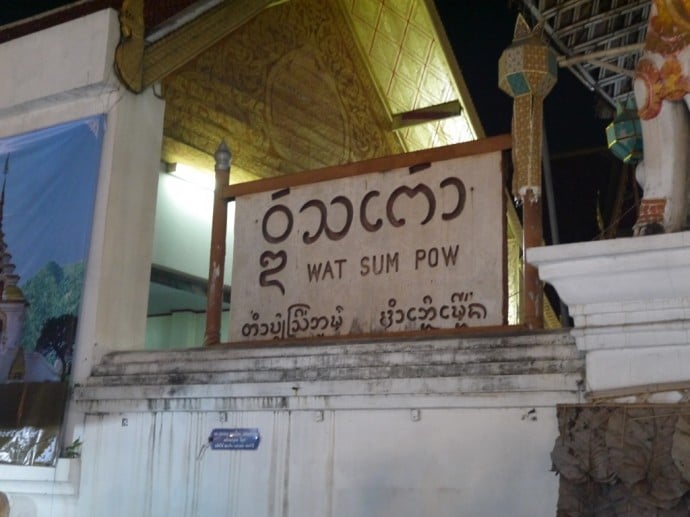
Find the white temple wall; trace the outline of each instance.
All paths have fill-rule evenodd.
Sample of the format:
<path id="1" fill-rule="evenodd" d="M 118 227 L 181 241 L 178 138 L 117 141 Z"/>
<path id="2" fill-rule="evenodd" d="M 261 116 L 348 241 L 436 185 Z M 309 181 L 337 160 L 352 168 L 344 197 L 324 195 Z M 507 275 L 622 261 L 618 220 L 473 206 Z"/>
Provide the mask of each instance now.
<path id="1" fill-rule="evenodd" d="M 14 135 L 98 114 L 107 114 L 90 247 L 75 352 L 73 382 L 80 383 L 89 375 L 92 366 L 105 352 L 121 349 L 144 348 L 146 309 L 151 260 L 155 202 L 163 124 L 164 102 L 150 90 L 138 96 L 123 89 L 115 75 L 113 65 L 114 52 L 120 36 L 117 12 L 105 10 L 0 45 L 0 63 L 6 73 L 0 74 L 0 137 Z M 0 466 L 0 489 L 10 498 L 11 516 L 76 516 L 76 495 L 79 490 L 79 460 L 60 459 L 56 468 Z M 74 413 L 68 415 L 67 443 L 73 439 Z"/>
<path id="2" fill-rule="evenodd" d="M 90 92 L 87 96 L 94 97 L 97 92 L 115 86 L 112 66 L 114 49 L 119 39 L 119 24 L 116 13 L 111 10 L 103 10 L 76 21 L 58 25 L 2 44 L 0 63 L 4 72 L 0 77 L 0 113 L 10 109 L 16 113 L 22 110 L 23 119 L 30 119 L 16 122 L 35 124 L 31 129 L 53 125 L 42 123 L 28 115 L 39 104 L 47 106 L 50 113 L 53 105 L 60 101 L 69 101 L 86 96 L 84 92 Z M 3 123 L 3 134 L 15 134 L 22 131 L 4 132 L 9 129 Z M 40 113 L 38 118 L 48 119 L 51 115 L 47 113 Z M 73 116 L 64 120 L 79 118 Z"/>
<path id="3" fill-rule="evenodd" d="M 0 489 L 9 496 L 12 517 L 173 516 L 236 515 L 240 516 L 473 515 L 549 516 L 555 514 L 557 479 L 550 470 L 549 452 L 557 435 L 555 404 L 578 401 L 582 367 L 569 339 L 549 334 L 526 343 L 504 336 L 479 342 L 455 340 L 449 343 L 376 342 L 353 348 L 321 347 L 245 350 L 243 356 L 227 349 L 183 351 L 193 355 L 173 358 L 171 351 L 143 354 L 124 366 L 100 361 L 106 353 L 143 348 L 164 105 L 151 91 L 136 96 L 122 89 L 113 74 L 113 53 L 120 35 L 116 13 L 105 11 L 1 46 L 2 63 L 18 72 L 0 77 L 0 135 L 11 135 L 98 113 L 108 113 L 74 369 L 75 394 L 70 408 L 66 442 L 78 437 L 83 443 L 80 459 L 61 459 L 55 468 L 0 466 Z M 257 451 L 220 451 L 203 449 L 213 428 L 259 428 L 262 440 Z M 106 379 L 93 379 L 98 366 Z M 34 57 L 48 55 L 49 64 Z"/>
<path id="4" fill-rule="evenodd" d="M 175 271 L 180 271 L 204 279 L 208 278 L 213 202 L 213 191 L 166 173 L 160 173 L 158 182 L 155 217 L 155 229 L 153 241 L 153 263 Z M 225 269 L 225 283 L 229 284 L 232 268 L 234 216 L 234 201 L 228 204 L 227 243 Z M 208 171 L 211 178 L 213 171 Z"/>
<path id="5" fill-rule="evenodd" d="M 89 374 L 93 365 L 107 352 L 117 350 L 142 349 L 144 345 L 154 223 L 155 200 L 163 125 L 164 103 L 151 91 L 140 95 L 125 93 L 108 114 L 108 125 L 105 137 L 91 245 L 82 305 L 90 311 L 84 311 L 78 328 L 77 347 L 78 362 L 74 363 L 73 380 L 78 383 Z"/>
<path id="6" fill-rule="evenodd" d="M 530 408 L 522 407 L 401 409 L 365 409 L 317 411 L 169 412 L 129 412 L 86 416 L 81 460 L 62 460 L 64 471 L 72 470 L 70 480 L 10 482 L 0 474 L 1 487 L 8 492 L 14 517 L 98 517 L 212 516 L 317 516 L 348 517 L 353 515 L 398 517 L 474 515 L 555 516 L 559 480 L 551 470 L 549 454 L 557 435 L 555 407 Z M 254 427 L 261 431 L 261 443 L 256 451 L 227 451 L 204 449 L 211 428 Z"/>
<path id="7" fill-rule="evenodd" d="M 165 172 L 160 172 L 158 181 L 156 205 L 152 263 L 156 266 L 206 280 L 208 274 L 212 219 L 213 191 Z M 171 314 L 153 314 L 147 318 L 145 345 L 146 349 L 167 349 L 201 346 L 205 333 L 206 313 L 189 310 L 185 307 L 176 307 Z M 224 284 L 231 284 L 234 219 L 234 203 L 228 203 L 227 246 Z M 229 315 L 226 310 L 221 319 L 221 339 L 228 340 Z"/>
<path id="8" fill-rule="evenodd" d="M 74 433 L 83 442 L 80 459 L 61 459 L 56 468 L 14 467 L 0 468 L 0 486 L 23 517 L 208 516 L 332 516 L 505 515 L 530 517 L 555 515 L 559 479 L 551 471 L 550 452 L 558 435 L 556 405 L 581 401 L 582 362 L 566 332 L 552 333 L 419 340 L 408 342 L 361 342 L 300 346 L 124 352 L 107 357 L 83 385 L 75 387 L 73 406 L 82 415 Z M 215 429 L 256 429 L 261 437 L 257 450 L 217 450 L 207 446 Z"/>
<path id="9" fill-rule="evenodd" d="M 335 411 L 284 411 L 127 413 L 87 417 L 84 438 L 81 495 L 76 516 L 213 516 L 398 516 L 505 515 L 530 517 L 555 515 L 558 479 L 550 470 L 549 453 L 557 434 L 555 408 L 537 408 L 535 421 L 524 417 L 530 408 L 420 409 L 417 416 L 408 408 L 375 410 L 371 408 Z M 204 449 L 210 429 L 225 427 L 259 428 L 262 438 L 257 451 L 225 451 Z"/>
<path id="10" fill-rule="evenodd" d="M 107 356 L 84 385 L 75 388 L 74 404 L 85 416 L 75 433 L 82 439 L 81 482 L 75 516 L 189 516 L 366 516 L 471 515 L 554 516 L 559 484 L 551 469 L 550 453 L 557 436 L 556 404 L 579 402 L 583 363 L 566 332 L 517 336 L 453 337 L 412 341 L 362 342 L 243 348 L 208 347 L 204 349 L 128 352 Z M 207 446 L 215 429 L 256 429 L 261 437 L 257 450 L 216 450 Z"/>

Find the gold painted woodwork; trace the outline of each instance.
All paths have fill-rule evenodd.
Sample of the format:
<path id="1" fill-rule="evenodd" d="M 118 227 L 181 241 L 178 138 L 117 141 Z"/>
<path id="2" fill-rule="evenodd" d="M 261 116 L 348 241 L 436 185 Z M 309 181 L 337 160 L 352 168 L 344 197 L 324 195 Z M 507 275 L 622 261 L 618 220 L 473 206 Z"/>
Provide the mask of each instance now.
<path id="1" fill-rule="evenodd" d="M 115 59 L 116 68 L 123 83 L 131 90 L 138 93 L 161 79 L 211 47 L 271 4 L 271 0 L 227 0 L 162 38 L 146 47 L 144 38 L 145 28 L 143 0 L 124 0 L 119 15 L 121 35 L 121 40 L 116 50 Z"/>
<path id="2" fill-rule="evenodd" d="M 417 134 L 410 127 L 396 133 L 391 130 L 391 113 L 425 104 L 399 104 L 404 92 L 390 89 L 390 98 L 382 94 L 372 69 L 380 65 L 380 61 L 371 63 L 354 30 L 365 14 L 356 10 L 355 5 L 368 6 L 380 13 L 384 2 L 377 0 L 358 2 L 351 0 L 292 0 L 265 10 L 191 61 L 162 79 L 166 109 L 162 156 L 167 162 L 181 162 L 211 172 L 214 167 L 213 153 L 223 138 L 232 150 L 231 181 L 232 185 L 269 177 L 274 188 L 294 178 L 280 178 L 286 174 L 319 169 L 326 175 L 333 174 L 332 166 L 393 155 L 427 146 L 458 142 L 448 139 L 439 122 L 420 125 Z M 427 28 L 431 51 L 427 69 L 415 56 L 416 47 L 411 39 L 396 43 L 403 47 L 395 64 L 389 62 L 391 74 L 418 76 L 418 99 L 436 100 L 441 91 L 427 91 L 431 83 L 424 80 L 424 72 L 450 78 L 455 93 L 450 99 L 459 99 L 463 108 L 462 119 L 477 134 L 484 134 L 458 69 L 454 75 L 439 56 L 441 51 L 450 52 L 444 35 L 436 28 Z M 519 274 L 521 266 L 520 237 L 523 229 L 509 200 L 507 206 L 512 241 L 513 267 Z M 423 0 L 411 0 L 388 6 L 398 11 L 422 12 L 408 4 Z M 545 303 L 545 322 L 559 324 L 550 306 Z M 373 39 L 385 28 L 383 22 L 377 29 L 367 26 Z M 423 27 L 419 13 L 412 21 L 412 27 Z M 434 50 L 433 40 L 446 42 L 446 47 Z M 397 70 L 397 67 L 417 66 L 414 72 Z M 519 277 L 510 286 L 516 291 L 520 289 Z M 518 324 L 519 303 L 512 310 Z"/>
<path id="3" fill-rule="evenodd" d="M 119 15 L 121 39 L 115 52 L 115 67 L 120 78 L 127 88 L 136 92 L 142 91 L 142 66 L 144 51 L 144 35 L 145 29 L 143 0 L 124 0 Z"/>
<path id="4" fill-rule="evenodd" d="M 217 43 L 262 11 L 267 5 L 271 4 L 271 0 L 227 0 L 216 7 L 211 9 L 167 36 L 157 41 L 146 48 L 143 59 L 143 83 L 144 87 L 148 86 L 161 79 Z"/>
<path id="5" fill-rule="evenodd" d="M 353 38 L 338 0 L 292 0 L 262 12 L 211 48 L 163 80 L 166 107 L 163 152 L 165 161 L 184 161 L 178 153 L 183 146 L 211 157 L 220 140 L 225 139 L 233 153 L 232 183 L 237 182 L 235 166 L 256 178 L 276 176 L 400 153 L 405 150 L 390 129 L 390 116 L 378 97 L 373 83 Z"/>
<path id="6" fill-rule="evenodd" d="M 458 76 L 450 71 L 444 47 L 445 35 L 433 20 L 434 11 L 426 0 L 407 0 L 389 5 L 382 1 L 330 0 L 291 0 L 287 2 L 270 2 L 259 14 L 188 63 L 187 56 L 171 47 L 172 42 L 186 48 L 186 40 L 194 43 L 199 30 L 187 27 L 193 23 L 200 27 L 209 20 L 224 18 L 215 7 L 145 50 L 144 84 L 153 81 L 152 56 L 159 55 L 161 70 L 176 70 L 162 77 L 167 105 L 162 158 L 167 161 L 180 161 L 209 170 L 213 169 L 212 153 L 221 137 L 227 139 L 237 159 L 233 165 L 232 182 L 311 169 L 355 160 L 466 141 L 478 133 L 466 115 L 474 112 L 464 84 L 457 85 Z M 436 104 L 440 101 L 458 103 L 463 107 L 460 115 L 390 132 L 393 113 Z M 384 63 L 376 44 L 367 50 L 362 46 L 362 38 L 383 43 L 398 56 Z M 395 80 L 383 92 L 377 71 L 387 69 Z M 387 26 L 406 24 L 397 41 Z M 381 19 L 373 25 L 366 14 L 369 10 Z M 229 2 L 239 9 L 241 2 Z"/>
<path id="7" fill-rule="evenodd" d="M 384 1 L 340 0 L 353 34 L 368 66 L 369 72 L 389 113 L 401 113 L 453 102 L 460 104 L 462 112 L 456 116 L 399 129 L 399 134 L 406 151 L 410 151 L 452 144 L 474 139 L 482 132 L 466 87 L 432 0 L 410 0 Z"/>

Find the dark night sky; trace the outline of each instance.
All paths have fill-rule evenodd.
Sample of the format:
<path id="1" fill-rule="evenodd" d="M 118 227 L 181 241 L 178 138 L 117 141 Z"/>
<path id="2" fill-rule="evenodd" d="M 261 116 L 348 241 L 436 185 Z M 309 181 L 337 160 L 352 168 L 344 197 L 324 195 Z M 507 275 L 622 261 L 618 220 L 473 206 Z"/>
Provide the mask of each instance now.
<path id="1" fill-rule="evenodd" d="M 0 26 L 21 19 L 26 18 L 51 9 L 72 3 L 76 0 L 3 0 L 0 12 Z"/>
<path id="2" fill-rule="evenodd" d="M 488 136 L 509 132 L 512 109 L 512 99 L 498 88 L 498 59 L 505 48 L 511 43 L 519 2 L 504 0 L 434 0 L 482 123 Z M 600 120 L 596 117 L 597 96 L 591 92 L 574 76 L 566 69 L 559 69 L 558 81 L 546 99 L 544 108 L 547 136 L 551 153 L 556 154 L 560 152 L 606 145 L 604 129 L 609 122 Z"/>
<path id="3" fill-rule="evenodd" d="M 597 109 L 607 105 L 577 79 L 569 70 L 560 68 L 558 72 L 558 81 L 545 100 L 544 113 L 547 140 L 551 158 L 555 203 L 561 243 L 589 241 L 601 234 L 597 219 L 599 209 L 606 219 L 617 189 L 620 167 L 617 161 L 606 149 L 605 128 L 611 121 L 597 117 Z M 487 136 L 510 132 L 510 122 L 512 115 L 512 99 L 498 88 L 498 60 L 502 52 L 511 42 L 515 23 L 521 2 L 504 0 L 434 0 Z M 594 149 L 601 149 L 600 154 L 574 159 L 566 156 Z M 546 211 L 544 215 L 545 236 L 547 243 L 551 243 L 550 223 Z M 629 231 L 632 222 L 627 220 L 619 227 L 622 233 Z"/>

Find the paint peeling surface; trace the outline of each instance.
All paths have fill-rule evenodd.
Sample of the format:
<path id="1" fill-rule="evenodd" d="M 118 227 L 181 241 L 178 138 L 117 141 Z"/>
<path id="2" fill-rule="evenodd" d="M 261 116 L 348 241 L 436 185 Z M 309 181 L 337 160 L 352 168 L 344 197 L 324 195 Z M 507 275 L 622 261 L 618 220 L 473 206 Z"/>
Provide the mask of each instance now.
<path id="1" fill-rule="evenodd" d="M 505 294 L 503 248 L 504 224 L 500 151 L 442 161 L 420 166 L 373 173 L 282 190 L 247 195 L 236 199 L 235 253 L 233 271 L 233 305 L 231 311 L 231 341 L 278 339 L 312 336 L 326 336 L 503 324 L 503 300 Z"/>

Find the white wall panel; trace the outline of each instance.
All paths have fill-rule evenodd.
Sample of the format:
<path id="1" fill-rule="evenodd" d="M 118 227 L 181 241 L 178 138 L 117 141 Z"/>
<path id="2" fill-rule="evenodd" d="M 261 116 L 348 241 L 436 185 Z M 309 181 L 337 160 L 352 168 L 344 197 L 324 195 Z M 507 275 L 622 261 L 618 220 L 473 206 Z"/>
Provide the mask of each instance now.
<path id="1" fill-rule="evenodd" d="M 409 408 L 395 410 L 206 412 L 134 413 L 125 415 L 89 416 L 86 427 L 82 490 L 79 515 L 118 516 L 246 516 L 289 517 L 409 516 L 504 515 L 529 517 L 554 514 L 557 494 L 557 478 L 550 471 L 549 453 L 556 435 L 555 410 L 541 408 L 528 415 L 529 408 L 495 409 L 428 409 L 420 411 L 418 421 Z M 213 429 L 220 428 L 258 428 L 262 436 L 258 450 L 229 451 L 204 448 Z"/>

